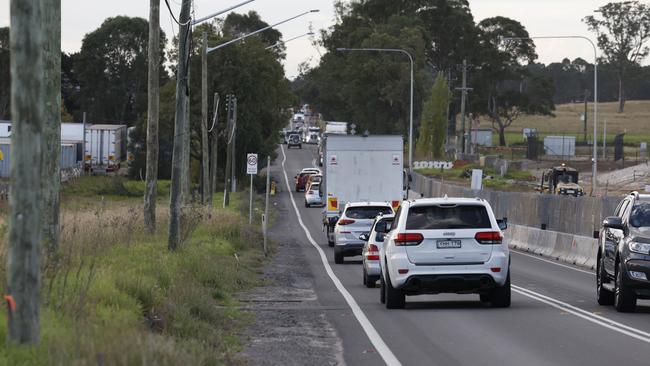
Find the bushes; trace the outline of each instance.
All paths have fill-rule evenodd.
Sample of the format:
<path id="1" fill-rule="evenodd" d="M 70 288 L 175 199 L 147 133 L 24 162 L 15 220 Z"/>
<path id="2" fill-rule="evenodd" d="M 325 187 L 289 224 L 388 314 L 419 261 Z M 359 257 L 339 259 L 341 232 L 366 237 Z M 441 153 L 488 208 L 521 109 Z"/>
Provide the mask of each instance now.
<path id="1" fill-rule="evenodd" d="M 158 223 L 159 230 L 154 236 L 145 233 L 138 197 L 127 202 L 100 205 L 97 209 L 64 211 L 61 247 L 57 255 L 46 258 L 43 271 L 42 308 L 42 344 L 34 349 L 5 346 L 6 316 L 0 316 L 0 364 L 25 365 L 110 364 L 203 365 L 239 363 L 235 356 L 239 350 L 238 331 L 249 318 L 237 309 L 234 294 L 255 284 L 258 280 L 258 271 L 263 262 L 263 255 L 258 249 L 261 238 L 258 229 L 249 226 L 236 210 L 216 210 L 211 217 L 200 208 L 188 209 L 183 218 L 191 229 L 186 232 L 188 241 L 173 254 L 166 250 L 166 222 Z M 140 188 L 131 182 L 117 180 L 110 182 L 83 182 L 65 190 L 82 197 L 90 192 L 125 190 L 133 192 Z M 157 215 L 160 221 L 167 220 L 166 207 L 161 207 Z M 4 284 L 4 269 L 0 269 L 0 280 Z M 4 255 L 7 241 L 0 244 Z"/>

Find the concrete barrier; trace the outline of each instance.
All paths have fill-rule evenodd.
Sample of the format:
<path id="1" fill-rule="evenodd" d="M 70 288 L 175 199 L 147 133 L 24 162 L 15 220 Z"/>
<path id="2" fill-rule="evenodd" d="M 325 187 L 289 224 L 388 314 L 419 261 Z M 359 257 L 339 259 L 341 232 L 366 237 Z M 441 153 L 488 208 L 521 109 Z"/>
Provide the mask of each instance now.
<path id="1" fill-rule="evenodd" d="M 520 225 L 510 225 L 504 234 L 510 248 L 522 251 L 571 264 L 592 269 L 595 269 L 598 245 L 597 240 L 587 237 L 528 227 Z"/>

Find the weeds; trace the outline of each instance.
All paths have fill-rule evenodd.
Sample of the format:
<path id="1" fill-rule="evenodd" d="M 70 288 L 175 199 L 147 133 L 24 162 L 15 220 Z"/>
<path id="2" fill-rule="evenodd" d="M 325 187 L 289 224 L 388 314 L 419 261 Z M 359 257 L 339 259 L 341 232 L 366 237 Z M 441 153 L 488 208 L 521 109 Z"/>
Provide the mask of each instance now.
<path id="1" fill-rule="evenodd" d="M 175 252 L 168 252 L 166 244 L 167 208 L 160 204 L 157 214 L 159 230 L 154 235 L 147 234 L 144 226 L 139 197 L 130 200 L 118 195 L 94 196 L 96 191 L 119 190 L 118 184 L 133 193 L 141 189 L 137 183 L 122 181 L 91 189 L 95 182 L 92 176 L 89 181 L 84 178 L 75 181 L 76 186 L 68 189 L 78 197 L 86 197 L 72 202 L 70 196 L 65 197 L 69 205 L 62 213 L 61 245 L 56 253 L 46 253 L 43 266 L 42 313 L 42 343 L 36 348 L 8 347 L 5 342 L 6 316 L 0 316 L 0 364 L 25 365 L 130 365 L 135 364 L 186 365 L 239 364 L 236 355 L 240 348 L 237 333 L 249 319 L 236 309 L 237 301 L 232 294 L 257 284 L 258 271 L 264 260 L 258 244 L 261 240 L 259 229 L 248 225 L 237 209 L 215 209 L 211 216 L 202 207 L 189 207 L 183 211 L 183 245 Z M 6 262 L 6 227 L 0 224 L 0 261 Z M 3 265 L 0 269 L 0 286 L 5 286 L 5 273 Z"/>

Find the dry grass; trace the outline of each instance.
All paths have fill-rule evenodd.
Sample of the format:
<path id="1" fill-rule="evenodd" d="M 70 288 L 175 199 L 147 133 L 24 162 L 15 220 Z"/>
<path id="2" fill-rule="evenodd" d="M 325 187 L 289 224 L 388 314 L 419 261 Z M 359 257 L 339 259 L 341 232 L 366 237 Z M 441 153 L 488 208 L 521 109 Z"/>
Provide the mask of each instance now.
<path id="1" fill-rule="evenodd" d="M 62 212 L 61 247 L 57 254 L 46 256 L 43 266 L 41 344 L 35 348 L 12 347 L 6 345 L 6 316 L 0 316 L 0 364 L 15 365 L 126 365 L 141 364 L 164 365 L 193 365 L 238 364 L 239 330 L 248 317 L 238 310 L 234 294 L 257 283 L 260 268 L 264 260 L 258 244 L 261 240 L 258 228 L 247 225 L 238 208 L 239 197 L 235 196 L 232 209 L 218 209 L 211 215 L 201 207 L 188 207 L 183 214 L 185 243 L 174 253 L 167 252 L 166 233 L 168 210 L 164 204 L 157 211 L 159 231 L 152 235 L 145 233 L 140 198 L 109 200 L 91 194 L 69 200 Z M 6 226 L 2 225 L 0 235 L 0 263 L 6 263 Z M 0 287 L 6 283 L 3 265 L 0 269 Z"/>

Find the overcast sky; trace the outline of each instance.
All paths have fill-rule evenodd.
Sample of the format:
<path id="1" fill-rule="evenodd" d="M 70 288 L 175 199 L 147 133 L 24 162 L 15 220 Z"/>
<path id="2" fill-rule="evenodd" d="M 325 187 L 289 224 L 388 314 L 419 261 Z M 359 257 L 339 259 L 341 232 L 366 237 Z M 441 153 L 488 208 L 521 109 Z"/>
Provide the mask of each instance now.
<path id="1" fill-rule="evenodd" d="M 476 22 L 488 17 L 499 15 L 519 20 L 527 29 L 532 36 L 555 35 L 583 35 L 594 38 L 581 19 L 609 1 L 605 0 L 470 0 L 471 8 Z M 98 28 L 105 18 L 120 15 L 136 16 L 148 18 L 148 0 L 62 0 L 62 49 L 67 52 L 75 52 L 80 49 L 82 40 L 85 34 Z M 286 39 L 307 33 L 310 22 L 316 30 L 330 27 L 334 22 L 333 0 L 257 0 L 238 9 L 238 13 L 256 10 L 267 23 L 273 24 L 310 9 L 320 9 L 320 13 L 313 13 L 282 25 L 278 29 Z M 594 52 L 585 40 L 536 40 L 539 61 L 546 63 L 560 61 L 565 57 L 571 58 L 582 57 L 592 62 Z M 318 63 L 319 51 L 314 48 L 306 37 L 287 43 L 287 57 L 285 67 L 288 78 L 296 77 L 299 63 L 309 61 L 312 66 Z M 194 0 L 196 17 L 200 17 L 242 2 L 242 0 Z M 161 25 L 170 40 L 172 34 L 178 31 L 177 27 L 172 27 L 171 19 L 163 1 L 161 0 Z M 9 0 L 0 0 L 0 27 L 9 25 Z M 180 0 L 170 0 L 171 7 L 177 15 L 180 8 Z"/>

